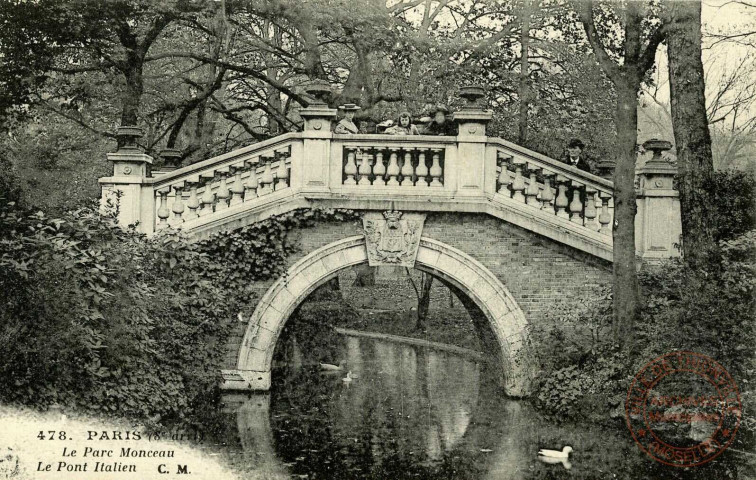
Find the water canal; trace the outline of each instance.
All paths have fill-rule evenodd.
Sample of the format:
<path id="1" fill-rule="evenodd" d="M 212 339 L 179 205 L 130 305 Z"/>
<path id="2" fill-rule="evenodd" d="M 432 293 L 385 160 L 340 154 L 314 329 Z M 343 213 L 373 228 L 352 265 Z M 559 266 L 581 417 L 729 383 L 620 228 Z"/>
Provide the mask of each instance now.
<path id="1" fill-rule="evenodd" d="M 225 395 L 222 433 L 217 436 L 221 458 L 244 478 L 375 479 L 546 479 L 751 478 L 754 464 L 747 465 L 748 457 L 729 451 L 710 465 L 685 471 L 662 466 L 644 456 L 624 430 L 561 423 L 541 417 L 528 402 L 503 398 L 487 366 L 458 354 L 374 339 L 340 336 L 331 353 L 346 362 L 344 371 L 324 374 L 316 362 L 308 363 L 299 352 L 276 370 L 273 390 L 267 395 Z M 545 463 L 536 456 L 539 448 L 561 448 L 568 444 L 575 450 L 568 462 Z M 351 370 L 352 382 L 343 380 Z"/>

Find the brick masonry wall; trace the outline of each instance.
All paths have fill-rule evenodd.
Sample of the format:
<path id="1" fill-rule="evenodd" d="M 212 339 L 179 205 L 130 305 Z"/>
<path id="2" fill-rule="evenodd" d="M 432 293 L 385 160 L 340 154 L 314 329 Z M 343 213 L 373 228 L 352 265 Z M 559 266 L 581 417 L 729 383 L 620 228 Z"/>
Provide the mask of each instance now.
<path id="1" fill-rule="evenodd" d="M 611 264 L 521 228 L 483 214 L 429 213 L 421 235 L 443 242 L 460 250 L 474 258 L 494 273 L 508 289 L 523 311 L 528 321 L 532 323 L 540 321 L 556 301 L 577 302 L 582 298 L 593 295 L 597 287 L 611 284 Z M 298 252 L 289 258 L 290 265 L 316 249 L 346 237 L 363 234 L 361 224 L 354 222 L 338 223 L 325 223 L 291 232 L 290 239 L 292 243 L 299 246 Z M 234 367 L 238 350 L 244 330 L 244 325 L 240 325 L 238 331 L 229 341 L 228 369 Z M 385 287 L 385 279 L 379 279 L 379 289 L 386 292 L 376 291 L 376 297 L 397 292 L 396 285 Z M 445 288 L 437 286 L 433 292 L 434 300 L 449 303 Z M 415 296 L 405 278 L 406 288 L 400 289 L 406 292 L 400 297 L 401 305 Z M 339 275 L 346 281 L 341 283 L 348 290 L 354 275 L 347 271 Z M 270 284 L 260 285 L 260 297 Z"/>

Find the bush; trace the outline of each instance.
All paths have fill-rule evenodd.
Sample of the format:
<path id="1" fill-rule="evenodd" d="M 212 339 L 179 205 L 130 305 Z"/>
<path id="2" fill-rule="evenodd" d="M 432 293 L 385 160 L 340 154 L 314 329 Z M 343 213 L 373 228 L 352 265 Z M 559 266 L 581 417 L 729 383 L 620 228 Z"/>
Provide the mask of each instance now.
<path id="1" fill-rule="evenodd" d="M 562 418 L 607 420 L 611 417 L 620 418 L 625 414 L 621 408 L 631 378 L 649 360 L 676 350 L 690 350 L 710 356 L 725 367 L 740 386 L 745 411 L 755 408 L 756 361 L 753 348 L 756 343 L 756 326 L 753 321 L 756 305 L 756 231 L 751 231 L 734 239 L 720 242 L 720 254 L 707 265 L 694 268 L 679 261 L 672 261 L 640 275 L 643 303 L 636 327 L 635 355 L 628 356 L 615 349 L 609 333 L 609 321 L 606 308 L 610 306 L 610 296 L 604 299 L 603 304 L 585 304 L 578 312 L 555 309 L 554 316 L 559 320 L 548 327 L 540 327 L 534 336 L 539 352 L 548 352 L 548 358 L 542 362 L 543 371 L 534 401 L 542 411 Z M 744 420 L 744 430 L 756 431 L 756 422 Z"/>
<path id="2" fill-rule="evenodd" d="M 0 319 L 0 334 L 5 353 L 0 360 L 0 397 L 3 401 L 43 407 L 55 402 L 70 407 L 156 421 L 164 417 L 180 417 L 190 410 L 190 405 L 201 393 L 212 392 L 219 370 L 210 367 L 218 364 L 234 303 L 224 287 L 203 274 L 211 259 L 190 246 L 177 234 L 166 234 L 150 240 L 117 227 L 112 219 L 102 217 L 91 208 L 83 208 L 55 220 L 41 213 L 18 210 L 13 203 L 4 203 L 0 210 L 0 286 L 5 294 Z"/>
<path id="3" fill-rule="evenodd" d="M 756 175 L 748 172 L 728 170 L 714 172 L 711 188 L 714 194 L 714 200 L 717 210 L 718 225 L 715 237 L 717 241 L 731 239 L 748 231 L 756 229 Z"/>
<path id="4" fill-rule="evenodd" d="M 99 215 L 94 207 L 80 209 L 57 218 L 47 218 L 43 213 L 23 210 L 14 203 L 0 200 L 0 288 L 4 292 L 0 314 L 0 341 L 5 355 L 0 356 L 0 401 L 45 408 L 53 402 L 75 409 L 155 422 L 185 417 L 217 391 L 220 367 L 231 322 L 256 303 L 252 281 L 269 279 L 283 271 L 286 257 L 296 247 L 287 243 L 286 231 L 318 218 L 343 218 L 343 212 L 296 211 L 228 234 L 214 236 L 200 243 L 191 243 L 181 234 L 170 230 L 151 238 L 119 228 L 111 217 Z"/>

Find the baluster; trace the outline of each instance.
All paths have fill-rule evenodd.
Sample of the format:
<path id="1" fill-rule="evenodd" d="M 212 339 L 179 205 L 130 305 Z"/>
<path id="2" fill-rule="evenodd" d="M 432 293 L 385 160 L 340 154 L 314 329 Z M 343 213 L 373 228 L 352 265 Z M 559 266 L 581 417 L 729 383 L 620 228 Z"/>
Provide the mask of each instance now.
<path id="1" fill-rule="evenodd" d="M 386 168 L 383 161 L 383 153 L 381 150 L 377 150 L 375 158 L 375 164 L 373 170 L 374 177 L 373 186 L 378 185 L 382 186 L 386 185 L 386 181 L 384 177 L 386 173 Z"/>
<path id="2" fill-rule="evenodd" d="M 286 164 L 286 157 L 282 155 L 280 158 L 278 168 L 276 172 L 276 179 L 275 190 L 277 191 L 288 187 L 288 181 L 289 175 L 288 168 Z"/>
<path id="3" fill-rule="evenodd" d="M 170 191 L 170 187 L 165 189 L 159 190 L 158 193 L 160 196 L 160 204 L 157 213 L 159 220 L 157 228 L 164 228 L 168 226 L 167 220 L 170 216 L 170 212 L 167 206 L 167 196 Z"/>
<path id="4" fill-rule="evenodd" d="M 517 159 L 512 160 L 515 167 L 515 174 L 514 179 L 512 183 L 513 199 L 520 202 L 525 203 L 526 199 L 524 193 L 523 193 L 526 187 L 524 179 L 522 172 L 525 161 L 521 159 Z"/>
<path id="5" fill-rule="evenodd" d="M 427 187 L 428 185 L 428 179 L 429 171 L 426 162 L 426 155 L 424 150 L 418 149 L 417 157 L 418 159 L 418 164 L 416 170 L 417 179 L 416 186 Z"/>
<path id="6" fill-rule="evenodd" d="M 290 145 L 282 149 L 277 151 L 277 153 L 284 161 L 288 160 L 291 156 L 291 147 Z"/>
<path id="7" fill-rule="evenodd" d="M 215 200 L 215 195 L 212 189 L 212 184 L 216 177 L 212 177 L 207 179 L 204 183 L 204 191 L 202 196 L 200 199 L 201 204 L 201 208 L 199 212 L 199 216 L 205 216 L 213 212 L 213 207 Z"/>
<path id="8" fill-rule="evenodd" d="M 511 176 L 508 169 L 509 163 L 513 160 L 513 156 L 504 156 L 501 152 L 497 152 L 497 158 L 500 168 L 499 174 L 497 179 L 498 185 L 497 192 L 511 198 L 511 192 L 509 188 L 511 181 Z"/>
<path id="9" fill-rule="evenodd" d="M 218 190 L 216 192 L 216 211 L 224 210 L 224 209 L 228 208 L 228 202 L 230 198 L 230 191 L 227 185 L 227 181 L 228 171 L 218 171 L 220 179 Z"/>
<path id="10" fill-rule="evenodd" d="M 552 213 L 554 212 L 554 208 L 553 204 L 554 198 L 554 193 L 551 186 L 551 182 L 552 178 L 556 173 L 549 170 L 544 169 L 542 173 L 544 179 L 544 183 L 543 188 L 541 192 L 540 198 L 542 205 L 542 210 L 548 210 Z"/>
<path id="11" fill-rule="evenodd" d="M 567 195 L 567 183 L 569 180 L 565 177 L 561 175 L 557 175 L 556 180 L 558 193 L 555 201 L 556 209 L 556 214 L 558 217 L 569 218 L 569 213 L 565 210 L 569 203 Z"/>
<path id="12" fill-rule="evenodd" d="M 273 191 L 272 186 L 274 179 L 272 168 L 272 158 L 265 158 L 265 164 L 263 172 L 260 179 L 260 189 L 257 191 L 260 196 L 269 194 Z"/>
<path id="13" fill-rule="evenodd" d="M 387 186 L 398 186 L 399 183 L 397 178 L 400 172 L 398 164 L 397 155 L 397 149 L 393 148 L 390 151 L 390 155 L 389 164 L 387 170 L 387 174 L 389 178 L 387 182 Z"/>
<path id="14" fill-rule="evenodd" d="M 583 218 L 582 214 L 583 208 L 583 204 L 581 198 L 582 189 L 586 186 L 583 184 L 572 180 L 572 201 L 569 206 L 570 210 L 570 220 L 575 223 L 582 225 L 583 223 Z"/>
<path id="15" fill-rule="evenodd" d="M 537 180 L 537 173 L 541 171 L 541 167 L 528 162 L 527 167 L 529 174 L 529 182 L 525 191 L 526 199 L 526 204 L 539 208 L 541 208 L 541 204 L 538 198 L 540 190 Z"/>
<path id="16" fill-rule="evenodd" d="M 234 176 L 233 185 L 230 190 L 231 194 L 231 198 L 229 204 L 229 206 L 240 204 L 243 202 L 244 186 L 241 179 L 242 173 L 244 167 L 243 163 L 238 165 L 232 165 L 230 169 Z"/>
<path id="17" fill-rule="evenodd" d="M 182 195 L 184 188 L 184 182 L 180 183 L 172 186 L 174 190 L 174 199 L 171 210 L 173 212 L 173 216 L 170 221 L 171 226 L 177 226 L 183 223 L 182 216 L 185 210 L 185 206 L 183 200 Z"/>
<path id="18" fill-rule="evenodd" d="M 356 154 L 354 149 L 349 149 L 347 153 L 347 161 L 344 167 L 344 171 L 345 179 L 343 183 L 346 185 L 356 185 L 357 183 L 355 179 L 358 170 L 355 161 L 355 156 Z"/>
<path id="19" fill-rule="evenodd" d="M 257 174 L 257 165 L 259 162 L 259 158 L 256 158 L 252 160 L 246 160 L 245 165 L 249 170 L 249 176 L 246 181 L 244 185 L 245 190 L 244 197 L 245 202 L 252 200 L 258 197 L 258 188 L 259 186 Z"/>
<path id="20" fill-rule="evenodd" d="M 197 191 L 199 183 L 199 181 L 190 180 L 186 182 L 186 188 L 189 192 L 189 196 L 186 205 L 190 211 L 184 216 L 184 220 L 187 222 L 198 218 L 197 210 L 199 206 L 199 199 L 197 195 Z"/>
<path id="21" fill-rule="evenodd" d="M 413 181 L 414 169 L 412 163 L 412 159 L 411 150 L 407 149 L 404 154 L 404 160 L 401 171 L 402 177 L 401 186 L 413 186 Z"/>
<path id="22" fill-rule="evenodd" d="M 586 186 L 586 202 L 584 214 L 584 225 L 594 231 L 598 231 L 599 227 L 596 219 L 597 215 L 596 202 L 598 191 L 594 188 Z"/>
<path id="23" fill-rule="evenodd" d="M 371 155 L 366 151 L 363 156 L 359 168 L 360 179 L 359 180 L 358 185 L 370 185 L 370 178 L 372 168 L 371 161 Z"/>
<path id="24" fill-rule="evenodd" d="M 496 191 L 509 197 L 513 196 L 511 190 L 509 190 L 509 186 L 512 182 L 512 178 L 509 173 L 509 164 L 512 160 L 512 156 L 505 156 L 500 152 L 496 152 L 496 161 L 499 165 L 499 176 L 495 178 L 498 185 Z"/>
<path id="25" fill-rule="evenodd" d="M 432 179 L 430 185 L 432 187 L 441 187 L 444 185 L 441 181 L 443 173 L 442 168 L 440 164 L 440 157 L 441 149 L 432 149 L 432 165 L 430 169 L 430 174 Z"/>
<path id="26" fill-rule="evenodd" d="M 601 212 L 598 217 L 600 225 L 599 232 L 605 235 L 611 235 L 611 230 L 610 226 L 611 220 L 611 215 L 609 211 L 609 201 L 611 198 L 610 194 L 603 191 L 599 193 L 600 199 L 602 203 Z"/>

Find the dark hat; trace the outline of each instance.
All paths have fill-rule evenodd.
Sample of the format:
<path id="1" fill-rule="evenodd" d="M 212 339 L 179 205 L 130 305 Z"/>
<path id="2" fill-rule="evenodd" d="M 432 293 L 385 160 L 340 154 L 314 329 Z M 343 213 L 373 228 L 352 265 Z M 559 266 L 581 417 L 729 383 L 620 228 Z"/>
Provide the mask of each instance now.
<path id="1" fill-rule="evenodd" d="M 341 106 L 338 108 L 347 111 L 356 111 L 361 109 L 362 108 L 357 105 L 352 103 L 348 103 Z"/>
<path id="2" fill-rule="evenodd" d="M 450 112 L 448 108 L 444 105 L 443 104 L 439 104 L 434 107 L 433 113 L 440 112 L 444 112 L 442 113 L 447 114 Z"/>
<path id="3" fill-rule="evenodd" d="M 579 139 L 576 138 L 572 138 L 568 144 L 567 148 L 578 148 L 583 149 L 585 148 L 585 144 Z"/>

